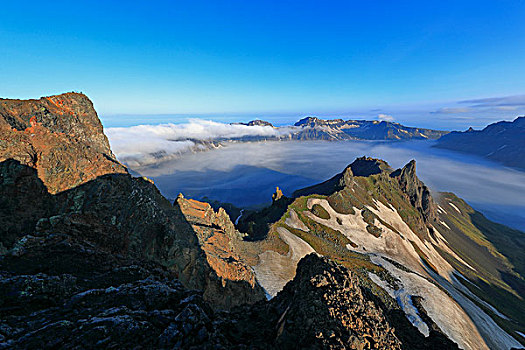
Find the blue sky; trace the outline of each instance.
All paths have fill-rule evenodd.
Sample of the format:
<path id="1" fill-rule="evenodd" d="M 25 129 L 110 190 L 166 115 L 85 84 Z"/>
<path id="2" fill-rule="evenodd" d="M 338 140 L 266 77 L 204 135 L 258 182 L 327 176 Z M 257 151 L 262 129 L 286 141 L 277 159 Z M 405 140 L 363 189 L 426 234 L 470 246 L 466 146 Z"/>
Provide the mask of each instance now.
<path id="1" fill-rule="evenodd" d="M 471 125 L 479 127 L 497 119 L 512 119 L 525 111 L 525 1 L 143 1 L 56 1 L 45 3 L 41 1 L 4 2 L 0 14 L 0 97 L 33 98 L 72 90 L 85 92 L 94 102 L 106 126 L 181 120 L 196 115 L 230 121 L 261 117 L 285 123 L 306 115 L 376 118 L 382 113 L 406 124 L 442 128 L 464 128 Z"/>

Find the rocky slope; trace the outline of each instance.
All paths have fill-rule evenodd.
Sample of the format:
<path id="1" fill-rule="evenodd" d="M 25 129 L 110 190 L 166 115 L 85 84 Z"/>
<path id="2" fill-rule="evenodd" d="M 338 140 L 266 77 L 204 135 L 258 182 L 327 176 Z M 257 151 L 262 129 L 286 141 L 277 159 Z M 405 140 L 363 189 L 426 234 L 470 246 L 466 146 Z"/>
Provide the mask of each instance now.
<path id="1" fill-rule="evenodd" d="M 314 254 L 309 254 L 298 263 L 296 277 L 274 298 L 266 303 L 258 303 L 253 306 L 236 309 L 232 314 L 235 322 L 228 324 L 228 329 L 234 334 L 236 339 L 241 339 L 253 348 L 267 348 L 290 349 L 304 348 L 315 349 L 426 349 L 430 348 L 449 349 L 457 349 L 457 345 L 450 341 L 441 333 L 436 331 L 425 337 L 416 330 L 404 317 L 392 312 L 378 299 L 373 296 L 359 277 L 344 267 L 325 258 L 321 258 Z"/>
<path id="2" fill-rule="evenodd" d="M 204 295 L 222 294 L 223 303 L 227 304 L 229 307 L 240 303 L 252 303 L 264 299 L 265 293 L 256 280 L 254 272 L 244 259 L 242 255 L 243 235 L 235 228 L 228 215 L 222 207 L 216 213 L 209 204 L 189 199 L 185 199 L 181 193 L 176 201 L 187 221 L 192 227 L 197 236 L 201 248 L 204 252 L 208 263 L 216 273 L 221 282 L 223 288 L 207 289 Z"/>
<path id="3" fill-rule="evenodd" d="M 453 132 L 444 136 L 437 141 L 436 147 L 474 154 L 502 163 L 509 166 L 525 169 L 525 117 L 518 117 L 512 122 L 503 121 L 491 124 L 486 127 L 482 130 L 474 130 L 471 128 L 464 132 Z"/>
<path id="4" fill-rule="evenodd" d="M 323 183 L 295 192 L 294 198 L 282 197 L 270 207 L 242 217 L 239 223 L 240 228 L 255 228 L 245 231 L 261 240 L 279 239 L 287 249 L 281 249 L 286 253 L 262 252 L 254 268 L 258 279 L 266 290 L 275 293 L 294 277 L 289 268 L 298 264 L 293 255 L 314 251 L 328 257 L 352 270 L 392 312 L 402 312 L 421 333 L 428 336 L 432 330 L 438 330 L 466 349 L 521 347 L 518 340 L 525 326 L 522 320 L 524 275 L 521 249 L 519 254 L 512 246 L 524 247 L 525 234 L 490 222 L 452 194 L 440 194 L 435 201 L 430 191 L 416 176 L 415 161 L 400 169 L 392 170 L 385 161 L 363 157 L 356 160 L 341 173 Z M 257 227 L 267 227 L 266 236 Z"/>
<path id="5" fill-rule="evenodd" d="M 205 290 L 205 297 L 219 307 L 227 308 L 247 300 L 232 298 L 228 293 L 235 295 L 244 290 L 248 295 L 257 287 L 252 280 L 227 284 L 208 263 L 195 231 L 183 215 L 179 206 L 166 200 L 148 179 L 131 177 L 127 172 L 126 168 L 114 160 L 102 127 L 87 96 L 79 94 L 67 94 L 36 100 L 22 101 L 4 100 L 1 122 L 4 137 L 0 166 L 0 224 L 0 252 L 12 251 L 26 237 L 59 233 L 75 237 L 99 250 L 126 258 L 154 262 L 171 270 L 185 287 Z M 37 161 L 31 162 L 22 156 L 29 146 L 34 153 Z M 19 132 L 25 119 L 30 119 L 26 128 Z M 28 117 L 38 109 L 43 114 Z M 52 109 L 56 104 L 61 110 Z"/>

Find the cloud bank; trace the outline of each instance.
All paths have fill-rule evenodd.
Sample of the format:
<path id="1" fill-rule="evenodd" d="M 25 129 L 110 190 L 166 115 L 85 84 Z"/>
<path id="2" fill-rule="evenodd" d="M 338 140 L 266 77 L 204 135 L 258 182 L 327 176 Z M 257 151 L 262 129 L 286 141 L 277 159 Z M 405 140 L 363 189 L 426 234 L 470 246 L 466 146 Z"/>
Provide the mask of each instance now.
<path id="1" fill-rule="evenodd" d="M 175 158 L 186 152 L 194 152 L 212 148 L 218 145 L 213 141 L 232 140 L 247 138 L 276 138 L 287 135 L 292 131 L 292 127 L 288 128 L 274 128 L 270 126 L 251 126 L 236 124 L 228 124 L 200 119 L 190 119 L 188 123 L 180 124 L 141 125 L 129 127 L 121 127 L 107 128 L 105 131 L 108 137 L 113 151 L 119 159 L 129 166 L 139 166 L 157 162 L 161 159 Z"/>
<path id="2" fill-rule="evenodd" d="M 416 159 L 418 176 L 435 191 L 449 191 L 455 193 L 469 202 L 474 208 L 481 210 L 495 220 L 525 230 L 525 172 L 517 171 L 478 157 L 430 147 L 432 143 L 419 141 L 396 143 L 365 141 L 343 141 L 339 142 L 305 141 L 299 142 L 264 142 L 240 144 L 234 144 L 212 151 L 185 155 L 178 159 L 162 163 L 161 165 L 142 168 L 140 173 L 153 179 L 163 193 L 170 198 L 176 197 L 179 192 L 198 198 L 205 196 L 240 205 L 253 205 L 270 202 L 275 186 L 279 186 L 287 195 L 297 189 L 321 182 L 340 172 L 357 157 L 365 155 L 385 159 L 394 168 L 402 167 L 412 159 Z"/>

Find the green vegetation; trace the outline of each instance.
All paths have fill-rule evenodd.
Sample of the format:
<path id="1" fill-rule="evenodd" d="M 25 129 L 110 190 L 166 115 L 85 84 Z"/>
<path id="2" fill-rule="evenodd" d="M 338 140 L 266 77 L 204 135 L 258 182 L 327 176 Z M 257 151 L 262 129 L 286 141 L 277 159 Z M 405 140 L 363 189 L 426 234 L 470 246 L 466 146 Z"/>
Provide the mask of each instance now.
<path id="1" fill-rule="evenodd" d="M 329 213 L 320 205 L 318 204 L 314 204 L 311 210 L 312 213 L 316 216 L 322 219 L 328 220 L 330 217 Z"/>
<path id="2" fill-rule="evenodd" d="M 448 262 L 472 283 L 463 283 L 469 290 L 480 298 L 488 302 L 501 312 L 510 317 L 511 321 L 502 318 L 483 305 L 473 300 L 488 313 L 493 315 L 494 320 L 504 329 L 510 333 L 525 331 L 525 301 L 523 297 L 525 293 L 525 264 L 523 252 L 525 251 L 525 237 L 524 233 L 490 221 L 470 207 L 467 203 L 451 193 L 442 193 L 439 201 L 440 205 L 447 213 L 439 216 L 451 230 L 444 227 L 440 230 L 454 252 L 476 270 L 471 269 L 444 252 L 439 251 Z M 450 205 L 451 202 L 460 212 Z"/>
<path id="3" fill-rule="evenodd" d="M 350 214 L 354 215 L 355 213 L 354 207 L 351 202 L 351 201 L 346 200 L 344 194 L 347 191 L 343 190 L 335 193 L 327 198 L 328 202 L 333 209 L 337 212 L 341 214 Z"/>

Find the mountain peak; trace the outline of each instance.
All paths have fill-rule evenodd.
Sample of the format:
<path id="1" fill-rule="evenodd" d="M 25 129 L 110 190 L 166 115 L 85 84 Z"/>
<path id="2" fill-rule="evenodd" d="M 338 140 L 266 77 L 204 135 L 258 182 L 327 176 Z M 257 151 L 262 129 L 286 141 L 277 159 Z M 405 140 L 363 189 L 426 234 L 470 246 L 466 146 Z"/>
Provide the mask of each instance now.
<path id="1" fill-rule="evenodd" d="M 312 124 L 316 124 L 319 119 L 316 117 L 304 117 L 294 124 L 294 126 L 303 126 Z"/>
<path id="2" fill-rule="evenodd" d="M 390 176 L 398 179 L 401 188 L 408 196 L 412 205 L 420 212 L 427 223 L 435 220 L 437 216 L 437 206 L 432 197 L 429 189 L 416 175 L 416 160 L 412 160 L 402 168 L 392 172 Z"/>
<path id="3" fill-rule="evenodd" d="M 335 125 L 339 125 L 344 123 L 346 122 L 342 119 L 327 119 L 329 120 L 322 119 L 315 117 L 305 117 L 294 124 L 294 126 L 302 126 L 313 127 L 320 126 Z"/>
<path id="4" fill-rule="evenodd" d="M 372 175 L 379 174 L 385 172 L 391 172 L 392 170 L 388 164 L 388 163 L 380 159 L 369 157 L 364 156 L 355 159 L 345 170 L 345 173 L 350 172 L 349 174 L 353 176 L 361 176 L 366 177 Z"/>
<path id="5" fill-rule="evenodd" d="M 274 127 L 274 125 L 269 122 L 263 120 L 257 119 L 253 120 L 252 120 L 246 123 L 240 122 L 242 123 L 232 123 L 233 125 L 238 124 L 236 125 L 254 126 L 267 126 Z"/>

